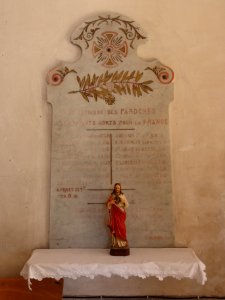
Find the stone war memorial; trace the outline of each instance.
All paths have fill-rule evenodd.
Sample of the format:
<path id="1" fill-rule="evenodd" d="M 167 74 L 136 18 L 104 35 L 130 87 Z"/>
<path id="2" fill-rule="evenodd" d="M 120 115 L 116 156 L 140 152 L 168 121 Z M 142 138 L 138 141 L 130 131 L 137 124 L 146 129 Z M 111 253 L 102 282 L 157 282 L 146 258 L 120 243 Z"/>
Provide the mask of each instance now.
<path id="1" fill-rule="evenodd" d="M 169 106 L 173 98 L 173 81 L 174 75 L 172 69 L 155 58 L 144 60 L 137 56 L 137 46 L 146 41 L 146 35 L 133 20 L 117 13 L 106 13 L 89 18 L 71 34 L 71 43 L 81 48 L 82 54 L 79 60 L 73 63 L 63 63 L 49 71 L 47 78 L 47 98 L 52 107 L 51 183 L 49 249 L 35 249 L 21 272 L 22 276 L 27 279 L 31 289 L 32 279 L 41 280 L 46 278 L 65 279 L 63 290 L 64 296 L 83 295 L 109 295 L 117 296 L 126 295 L 131 296 L 139 294 L 151 295 L 151 285 L 147 284 L 148 289 L 142 289 L 140 282 L 132 284 L 121 281 L 121 277 L 126 279 L 130 277 L 143 279 L 153 276 L 161 280 L 167 277 L 178 279 L 186 278 L 195 279 L 201 284 L 206 283 L 205 265 L 200 261 L 191 248 L 176 248 L 174 243 L 170 145 L 169 120 Z M 89 280 L 97 277 L 93 284 Z M 118 285 L 115 279 L 120 276 Z"/>
<path id="2" fill-rule="evenodd" d="M 50 71 L 47 77 L 47 98 L 52 107 L 52 136 L 51 167 L 50 248 L 108 248 L 110 244 L 110 235 L 106 225 L 107 221 L 106 200 L 116 182 L 120 182 L 129 203 L 126 222 L 129 247 L 174 247 L 173 230 L 170 144 L 168 107 L 173 99 L 173 82 L 174 74 L 171 68 L 165 65 L 155 58 L 144 60 L 137 56 L 137 46 L 146 41 L 146 35 L 134 21 L 117 13 L 105 13 L 88 19 L 71 34 L 71 43 L 81 48 L 82 54 L 79 60 L 73 63 L 63 63 Z"/>

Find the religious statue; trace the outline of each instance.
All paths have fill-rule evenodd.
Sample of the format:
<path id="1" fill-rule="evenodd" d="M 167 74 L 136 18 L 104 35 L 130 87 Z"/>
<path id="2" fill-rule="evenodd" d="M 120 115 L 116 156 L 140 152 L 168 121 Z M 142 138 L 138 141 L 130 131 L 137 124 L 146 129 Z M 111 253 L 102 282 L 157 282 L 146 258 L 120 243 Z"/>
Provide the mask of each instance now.
<path id="1" fill-rule="evenodd" d="M 111 247 L 110 254 L 114 256 L 126 256 L 130 254 L 127 238 L 126 233 L 126 223 L 125 225 L 126 217 L 126 210 L 125 210 L 128 206 L 128 202 L 125 196 L 122 192 L 120 183 L 116 183 L 112 192 L 109 196 L 106 205 L 109 213 L 109 217 L 108 226 L 110 230 L 112 237 L 112 242 Z"/>

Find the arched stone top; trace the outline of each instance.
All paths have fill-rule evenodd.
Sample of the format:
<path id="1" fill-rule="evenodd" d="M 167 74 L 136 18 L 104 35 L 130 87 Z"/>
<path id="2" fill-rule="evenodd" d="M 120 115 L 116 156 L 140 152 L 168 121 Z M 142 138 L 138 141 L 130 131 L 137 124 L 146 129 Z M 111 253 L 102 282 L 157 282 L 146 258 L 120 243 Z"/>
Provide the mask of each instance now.
<path id="1" fill-rule="evenodd" d="M 112 68 L 116 67 L 128 57 L 139 44 L 143 43 L 146 38 L 145 34 L 133 20 L 127 17 L 117 13 L 107 13 L 98 15 L 88 19 L 77 29 L 72 33 L 71 38 L 72 43 L 81 47 L 84 52 L 94 58 L 97 63 L 107 68 Z"/>
<path id="2" fill-rule="evenodd" d="M 142 98 L 148 96 L 152 98 L 158 95 L 159 91 L 162 86 L 168 86 L 172 83 L 174 76 L 173 70 L 156 59 L 143 60 L 137 56 L 137 46 L 145 42 L 146 36 L 142 29 L 131 19 L 122 15 L 114 13 L 105 13 L 88 19 L 78 28 L 71 34 L 71 42 L 82 49 L 82 55 L 79 60 L 73 63 L 63 63 L 49 71 L 47 78 L 48 84 L 53 87 L 61 87 L 66 95 L 75 96 L 79 95 L 79 98 L 88 102 L 94 100 L 94 101 L 103 100 L 109 105 L 114 104 L 118 98 L 127 97 Z M 71 78 L 71 82 L 65 79 Z"/>

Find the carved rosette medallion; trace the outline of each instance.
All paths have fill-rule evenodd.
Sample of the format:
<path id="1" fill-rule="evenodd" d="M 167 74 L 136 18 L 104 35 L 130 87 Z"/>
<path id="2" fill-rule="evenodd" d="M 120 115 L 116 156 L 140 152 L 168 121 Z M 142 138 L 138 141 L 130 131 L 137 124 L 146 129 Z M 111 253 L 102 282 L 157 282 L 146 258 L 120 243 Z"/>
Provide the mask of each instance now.
<path id="1" fill-rule="evenodd" d="M 97 62 L 102 62 L 102 65 L 108 68 L 115 67 L 119 64 L 118 63 L 123 61 L 123 57 L 126 57 L 128 53 L 128 48 L 127 43 L 122 36 L 119 36 L 117 32 L 103 32 L 100 37 L 97 37 L 97 42 L 93 42 L 93 47 L 92 49 L 94 58 L 95 57 L 97 57 Z"/>

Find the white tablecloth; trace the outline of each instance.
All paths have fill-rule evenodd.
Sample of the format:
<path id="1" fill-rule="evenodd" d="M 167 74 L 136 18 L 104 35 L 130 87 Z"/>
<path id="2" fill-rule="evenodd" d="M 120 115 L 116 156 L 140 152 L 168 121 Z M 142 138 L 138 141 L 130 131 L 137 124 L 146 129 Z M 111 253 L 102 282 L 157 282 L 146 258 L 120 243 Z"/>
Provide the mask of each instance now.
<path id="1" fill-rule="evenodd" d="M 34 250 L 30 258 L 24 266 L 20 274 L 27 279 L 30 287 L 31 279 L 41 280 L 44 278 L 54 278 L 57 280 L 64 278 L 76 279 L 82 275 L 91 279 L 99 275 L 109 277 L 116 275 L 126 278 L 133 276 L 144 278 L 150 276 L 154 276 L 161 280 L 167 277 L 172 277 L 178 279 L 186 278 L 195 279 L 203 285 L 207 279 L 205 271 L 205 266 L 196 255 L 192 249 L 188 248 L 130 248 L 130 256 L 110 256 L 108 249 L 40 249 Z"/>

